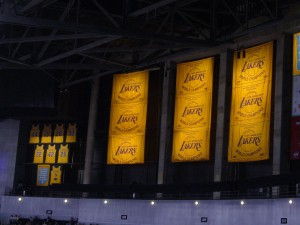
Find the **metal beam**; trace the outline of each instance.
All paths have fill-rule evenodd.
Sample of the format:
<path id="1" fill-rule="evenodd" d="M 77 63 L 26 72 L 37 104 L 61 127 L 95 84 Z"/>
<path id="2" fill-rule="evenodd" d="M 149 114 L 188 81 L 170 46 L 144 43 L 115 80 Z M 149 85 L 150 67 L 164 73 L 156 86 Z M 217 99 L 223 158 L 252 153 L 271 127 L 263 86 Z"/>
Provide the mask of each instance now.
<path id="1" fill-rule="evenodd" d="M 44 1 L 46 0 L 33 0 L 31 1 L 26 5 L 24 7 L 21 11 L 21 13 L 25 13 L 34 7 L 38 5 Z"/>
<path id="2" fill-rule="evenodd" d="M 40 28 L 52 28 L 64 30 L 69 30 L 94 33 L 101 34 L 113 35 L 131 38 L 141 39 L 148 40 L 163 42 L 185 44 L 192 46 L 210 46 L 213 44 L 217 44 L 210 41 L 206 41 L 186 38 L 176 37 L 164 35 L 157 34 L 148 32 L 143 32 L 131 30 L 108 28 L 84 24 L 79 24 L 68 22 L 60 22 L 53 20 L 33 18 L 18 16 L 6 16 L 0 15 L 0 22 L 6 24 L 12 24 L 24 26 L 28 26 Z"/>
<path id="3" fill-rule="evenodd" d="M 9 58 L 4 56 L 0 56 L 0 59 L 17 64 L 23 66 L 28 67 L 34 70 L 38 70 L 41 71 L 50 77 L 54 80 L 58 82 L 59 82 L 61 81 L 54 76 L 48 72 L 41 68 L 35 67 L 37 66 L 32 65 L 22 62 L 19 61 L 14 59 Z"/>
<path id="4" fill-rule="evenodd" d="M 70 82 L 67 83 L 63 85 L 63 87 L 67 87 L 70 86 L 84 82 L 94 79 L 104 76 L 109 75 L 120 72 L 120 70 L 109 70 L 111 71 L 106 71 L 91 75 L 91 76 L 84 78 L 80 79 Z"/>
<path id="5" fill-rule="evenodd" d="M 67 57 L 84 51 L 88 50 L 97 46 L 102 45 L 115 40 L 119 38 L 120 37 L 109 37 L 91 43 L 71 50 L 60 54 L 49 58 L 41 61 L 42 62 L 37 63 L 36 66 L 40 66 L 39 67 L 50 63 Z"/>
<path id="6" fill-rule="evenodd" d="M 164 49 L 175 49 L 188 48 L 191 46 L 185 45 L 176 45 L 173 44 L 169 45 L 151 45 L 135 46 L 129 47 L 131 46 L 125 47 L 119 47 L 101 48 L 101 47 L 86 51 L 83 53 L 96 53 L 113 52 L 133 52 L 140 51 L 138 52 L 145 51 L 150 51 Z M 1 44 L 1 39 L 0 42 Z"/>
<path id="7" fill-rule="evenodd" d="M 39 68 L 46 70 L 87 70 L 106 69 L 112 69 L 116 67 L 111 67 L 111 66 L 87 63 L 82 64 L 76 63 L 52 63 Z M 0 62 L 0 69 L 17 70 L 29 70 L 36 69 L 34 66 L 30 67 L 26 65 L 22 65 L 14 63 L 8 62 Z"/>
<path id="8" fill-rule="evenodd" d="M 187 23 L 200 35 L 205 39 L 208 39 L 207 35 L 201 31 L 201 27 L 200 29 L 195 25 L 183 14 L 179 11 L 178 10 L 176 11 L 179 16 Z"/>
<path id="9" fill-rule="evenodd" d="M 223 3 L 228 10 L 234 18 L 239 25 L 242 26 L 242 24 L 238 17 L 237 17 L 231 8 L 225 0 L 222 0 Z"/>
<path id="10" fill-rule="evenodd" d="M 162 7 L 177 1 L 179 0 L 163 0 L 161 1 L 160 1 L 151 5 L 138 10 L 129 14 L 129 17 L 134 17 L 139 16 L 145 14 Z"/>
<path id="11" fill-rule="evenodd" d="M 66 7 L 64 11 L 61 15 L 59 19 L 60 22 L 64 21 L 69 12 L 70 8 L 72 7 L 75 2 L 75 0 L 71 0 L 69 5 Z M 40 60 L 43 56 L 47 50 L 51 42 L 50 40 L 46 42 L 43 46 L 41 50 L 38 55 L 37 59 Z M 58 29 L 53 29 L 50 35 L 48 36 L 53 36 L 57 33 Z"/>
<path id="12" fill-rule="evenodd" d="M 135 67 L 128 65 L 127 65 L 123 63 L 117 62 L 115 61 L 102 58 L 99 58 L 99 57 L 86 54 L 82 54 L 83 53 L 79 54 L 79 55 L 89 58 L 94 59 L 94 60 L 110 64 L 114 65 L 127 69 L 135 69 Z"/>
<path id="13" fill-rule="evenodd" d="M 20 42 L 18 42 L 16 47 L 14 51 L 11 56 L 13 59 L 21 46 L 22 43 Z M 25 38 L 28 33 L 30 29 L 30 27 L 27 27 L 25 31 L 22 36 L 22 38 Z"/>
<path id="14" fill-rule="evenodd" d="M 120 28 L 120 26 L 110 14 L 104 9 L 100 3 L 95 0 L 92 0 L 93 2 L 102 13 L 109 19 L 114 26 L 118 28 L 119 26 Z"/>
<path id="15" fill-rule="evenodd" d="M 268 6 L 264 0 L 260 0 L 260 1 L 263 5 L 267 11 L 269 15 L 270 15 L 273 20 L 275 19 L 274 15 L 273 14 Z"/>
<path id="16" fill-rule="evenodd" d="M 15 43 L 37 42 L 50 41 L 66 40 L 75 39 L 98 38 L 106 36 L 102 34 L 88 33 L 83 33 L 79 34 L 75 34 L 61 35 L 48 36 L 50 35 L 45 36 L 27 37 L 20 37 L 12 38 L 0 39 L 0 44 Z"/>

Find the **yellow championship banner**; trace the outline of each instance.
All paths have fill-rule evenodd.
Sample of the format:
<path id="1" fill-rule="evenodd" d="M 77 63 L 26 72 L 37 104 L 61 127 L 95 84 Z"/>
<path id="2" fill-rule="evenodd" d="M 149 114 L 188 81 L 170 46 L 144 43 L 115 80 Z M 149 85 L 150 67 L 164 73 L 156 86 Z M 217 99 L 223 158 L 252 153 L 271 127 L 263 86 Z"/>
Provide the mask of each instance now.
<path id="1" fill-rule="evenodd" d="M 149 71 L 142 71 L 126 74 L 118 74 L 114 75 L 111 105 L 110 120 L 108 152 L 107 163 L 110 164 L 129 164 L 144 163 L 144 148 L 146 125 L 148 91 L 148 83 Z"/>
<path id="2" fill-rule="evenodd" d="M 144 142 L 145 136 L 143 135 L 139 135 L 133 134 L 135 135 L 124 135 L 110 136 L 108 146 L 109 151 L 108 154 L 108 163 L 111 164 L 130 164 L 143 163 L 144 161 Z"/>
<path id="3" fill-rule="evenodd" d="M 212 100 L 213 78 L 213 70 L 214 58 L 208 58 L 206 59 L 184 63 L 177 64 L 176 91 L 174 121 L 173 143 L 172 158 L 172 162 L 183 162 L 190 161 L 209 160 L 210 135 Z"/>
<path id="4" fill-rule="evenodd" d="M 140 71 L 142 72 L 137 72 L 126 74 L 115 74 L 114 76 L 113 83 L 112 100 L 112 104 L 116 104 L 132 102 L 147 102 L 148 94 L 148 71 Z"/>
<path id="5" fill-rule="evenodd" d="M 272 69 L 273 57 L 273 42 L 268 43 L 241 51 L 234 52 L 232 94 L 231 105 L 230 124 L 228 158 L 229 162 L 242 162 L 264 160 L 269 158 L 269 140 L 271 108 Z"/>
<path id="6" fill-rule="evenodd" d="M 173 139 L 173 143 L 172 162 L 190 161 L 209 160 L 209 145 L 210 133 L 210 129 L 202 129 L 198 130 L 192 130 L 184 132 L 185 131 L 175 131 L 174 134 Z"/>
<path id="7" fill-rule="evenodd" d="M 38 165 L 37 172 L 37 176 L 36 185 L 39 186 L 48 186 L 49 184 L 49 177 L 50 169 L 50 165 Z"/>
<path id="8" fill-rule="evenodd" d="M 262 83 L 267 82 L 272 80 L 273 51 L 273 42 L 268 42 L 270 43 L 265 44 L 255 47 L 246 49 L 242 51 L 234 51 L 233 74 L 233 88 L 239 85 L 243 86 L 245 85 L 249 85 L 252 83 Z"/>
<path id="9" fill-rule="evenodd" d="M 259 84 L 255 84 L 247 86 L 237 87 L 232 90 L 232 99 L 236 100 L 233 101 L 231 106 L 232 110 L 231 117 L 230 122 L 231 120 L 232 125 L 237 124 L 247 124 L 266 120 L 270 120 L 271 94 L 271 83 L 269 82 Z"/>
<path id="10" fill-rule="evenodd" d="M 297 33 L 293 35 L 293 75 L 300 75 L 300 33 Z"/>
<path id="11" fill-rule="evenodd" d="M 147 110 L 146 103 L 142 102 L 143 103 L 134 104 L 130 103 L 132 104 L 116 105 L 111 107 L 110 129 L 109 133 L 110 135 L 125 134 L 139 133 L 143 134 L 145 131 L 146 127 L 146 118 Z"/>
<path id="12" fill-rule="evenodd" d="M 255 123 L 257 124 L 241 125 L 231 126 L 230 129 L 231 129 L 229 142 L 229 146 L 231 146 L 228 156 L 231 162 L 251 161 L 255 161 L 264 160 L 269 158 L 269 135 L 270 121 L 264 121 L 266 122 Z"/>
<path id="13" fill-rule="evenodd" d="M 176 95 L 182 95 L 199 93 L 204 92 L 212 92 L 212 82 L 213 66 L 214 58 L 208 58 L 200 60 L 191 62 L 181 63 L 177 65 L 177 70 L 176 91 Z"/>
<path id="14" fill-rule="evenodd" d="M 209 94 L 195 95 L 187 97 L 177 97 L 176 100 L 175 106 L 174 127 L 175 131 L 179 130 L 183 130 L 191 128 L 201 128 L 210 126 L 211 116 L 211 93 L 207 93 Z"/>

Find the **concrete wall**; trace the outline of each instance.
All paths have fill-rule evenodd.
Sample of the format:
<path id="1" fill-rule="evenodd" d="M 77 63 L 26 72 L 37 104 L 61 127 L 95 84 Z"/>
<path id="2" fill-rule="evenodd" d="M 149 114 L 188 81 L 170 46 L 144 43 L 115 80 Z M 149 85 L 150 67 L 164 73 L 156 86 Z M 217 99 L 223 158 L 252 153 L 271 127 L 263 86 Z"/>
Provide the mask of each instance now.
<path id="1" fill-rule="evenodd" d="M 0 195 L 4 194 L 5 187 L 11 187 L 13 186 L 15 166 L 17 150 L 18 139 L 19 125 L 19 121 L 13 120 L 2 120 L 4 121 L 0 121 Z"/>
<path id="2" fill-rule="evenodd" d="M 245 200 L 245 204 L 241 205 L 239 200 L 207 200 L 199 201 L 199 205 L 195 205 L 193 200 L 165 200 L 155 201 L 154 205 L 150 205 L 150 200 L 109 200 L 105 205 L 103 199 L 69 199 L 69 203 L 64 203 L 64 199 L 60 198 L 47 198 L 25 197 L 19 202 L 18 197 L 4 196 L 1 199 L 0 217 L 2 221 L 8 221 L 10 214 L 16 214 L 22 217 L 26 217 L 38 215 L 41 218 L 47 218 L 46 210 L 53 210 L 52 218 L 68 220 L 72 217 L 79 219 L 79 222 L 87 224 L 123 224 L 152 225 L 194 225 L 198 224 L 219 225 L 234 225 L 238 224 L 249 225 L 264 225 L 269 224 L 274 225 L 281 224 L 281 218 L 287 218 L 287 224 L 299 224 L 300 218 L 300 199 L 293 199 L 293 204 L 288 203 L 289 199 L 250 200 Z M 201 223 L 201 217 L 207 217 L 208 223 Z M 127 220 L 121 220 L 121 215 L 127 215 Z"/>

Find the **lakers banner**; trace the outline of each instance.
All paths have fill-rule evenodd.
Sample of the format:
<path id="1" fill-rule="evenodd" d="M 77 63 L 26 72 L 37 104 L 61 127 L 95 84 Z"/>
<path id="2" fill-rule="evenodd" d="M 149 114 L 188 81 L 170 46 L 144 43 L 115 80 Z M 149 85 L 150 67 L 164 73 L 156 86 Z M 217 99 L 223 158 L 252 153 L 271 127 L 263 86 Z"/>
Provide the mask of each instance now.
<path id="1" fill-rule="evenodd" d="M 145 132 L 146 126 L 145 128 L 146 122 L 146 109 L 147 111 L 146 103 L 142 102 L 143 103 L 135 104 L 130 104 L 118 105 L 111 107 L 111 118 L 110 135 L 123 134 L 139 133 L 143 134 Z"/>
<path id="2" fill-rule="evenodd" d="M 253 122 L 257 122 L 270 119 L 270 114 L 271 88 L 271 82 L 266 82 L 258 85 L 256 84 L 245 86 L 237 87 L 232 90 L 232 99 L 236 100 L 233 101 L 231 106 L 232 110 L 231 117 L 231 121 L 240 124 L 248 124 L 250 119 L 252 123 Z"/>
<path id="3" fill-rule="evenodd" d="M 143 102 L 147 101 L 148 95 L 148 74 L 147 70 L 142 72 L 137 72 L 126 74 L 118 74 L 114 75 L 113 85 L 112 98 L 112 104 L 128 103 L 137 102 Z"/>
<path id="4" fill-rule="evenodd" d="M 290 144 L 291 158 L 293 160 L 300 160 L 300 124 L 300 117 L 292 117 L 291 120 L 291 140 Z"/>
<path id="5" fill-rule="evenodd" d="M 198 93 L 205 92 L 212 92 L 212 85 L 213 63 L 213 58 L 209 58 L 205 59 L 191 62 L 183 63 L 177 65 L 177 70 L 176 91 L 176 95 L 181 95 Z"/>
<path id="6" fill-rule="evenodd" d="M 130 164 L 143 163 L 144 161 L 144 139 L 145 139 L 144 135 L 138 135 L 134 134 L 136 135 L 119 135 L 115 137 L 111 136 L 109 139 L 108 150 L 109 148 L 108 157 L 108 163 L 117 164 Z"/>
<path id="7" fill-rule="evenodd" d="M 174 130 L 184 130 L 190 128 L 201 128 L 210 126 L 211 106 L 211 93 L 204 93 L 201 95 L 195 95 L 187 97 L 180 97 L 176 98 L 175 108 L 174 125 Z"/>
<path id="8" fill-rule="evenodd" d="M 234 54 L 233 71 L 233 78 L 231 106 L 230 125 L 229 141 L 228 160 L 231 162 L 239 162 L 265 160 L 269 158 L 269 134 L 271 106 L 272 69 L 273 57 L 273 43 L 271 42 L 266 44 L 240 51 L 236 51 Z"/>
<path id="9" fill-rule="evenodd" d="M 144 148 L 146 125 L 148 91 L 148 71 L 143 71 L 127 74 L 120 74 L 114 75 L 113 84 L 110 119 L 108 154 L 108 164 L 127 164 L 144 163 Z"/>
<path id="10" fill-rule="evenodd" d="M 293 75 L 300 75 L 300 33 L 296 33 L 295 35 L 294 33 L 293 40 Z"/>
<path id="11" fill-rule="evenodd" d="M 238 161 L 256 161 L 268 159 L 269 155 L 268 151 L 269 145 L 269 129 L 270 125 L 268 120 L 267 122 L 262 122 L 254 124 L 246 125 L 238 125 L 230 127 L 230 133 L 229 146 L 231 146 L 228 157 L 231 162 Z"/>
<path id="12" fill-rule="evenodd" d="M 292 116 L 300 116 L 300 76 L 293 76 L 293 88 L 292 105 Z"/>
<path id="13" fill-rule="evenodd" d="M 254 84 L 269 82 L 272 80 L 272 76 L 273 50 L 273 43 L 271 42 L 266 44 L 244 50 L 244 51 L 234 51 L 233 74 L 233 87 Z"/>
<path id="14" fill-rule="evenodd" d="M 190 62 L 178 64 L 177 67 L 176 90 L 176 96 L 174 120 L 173 148 L 172 153 L 172 162 L 179 162 L 203 160 L 209 160 L 209 154 L 210 130 L 211 119 L 212 97 L 213 71 L 213 58 L 206 59 Z"/>
<path id="15" fill-rule="evenodd" d="M 175 162 L 185 161 L 189 161 L 208 160 L 209 158 L 209 145 L 210 129 L 199 129 L 201 130 L 197 130 L 193 131 L 194 130 L 186 131 L 175 131 L 174 133 L 173 140 L 173 144 L 172 161 Z"/>
<path id="16" fill-rule="evenodd" d="M 48 186 L 49 184 L 49 177 L 50 165 L 38 165 L 37 172 L 37 178 L 36 185 L 39 186 Z"/>

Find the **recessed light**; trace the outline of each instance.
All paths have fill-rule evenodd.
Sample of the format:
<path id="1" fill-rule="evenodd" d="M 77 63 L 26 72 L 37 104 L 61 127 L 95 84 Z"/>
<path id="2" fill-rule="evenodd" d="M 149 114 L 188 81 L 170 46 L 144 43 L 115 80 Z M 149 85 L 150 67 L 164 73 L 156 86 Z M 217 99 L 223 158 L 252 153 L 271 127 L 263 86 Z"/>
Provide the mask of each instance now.
<path id="1" fill-rule="evenodd" d="M 68 203 L 68 199 L 64 199 L 64 203 Z"/>
<path id="2" fill-rule="evenodd" d="M 152 200 L 150 204 L 153 205 L 156 203 L 153 201 Z"/>
<path id="3" fill-rule="evenodd" d="M 289 204 L 293 204 L 293 200 L 290 199 L 289 202 Z"/>
<path id="4" fill-rule="evenodd" d="M 200 203 L 197 201 L 195 201 L 194 204 L 197 205 Z"/>
<path id="5" fill-rule="evenodd" d="M 104 200 L 103 203 L 106 204 L 109 202 L 106 200 Z"/>
<path id="6" fill-rule="evenodd" d="M 20 196 L 18 199 L 19 203 L 20 202 L 23 200 Z"/>
<path id="7" fill-rule="evenodd" d="M 239 203 L 242 205 L 246 204 L 245 203 L 243 200 Z"/>

